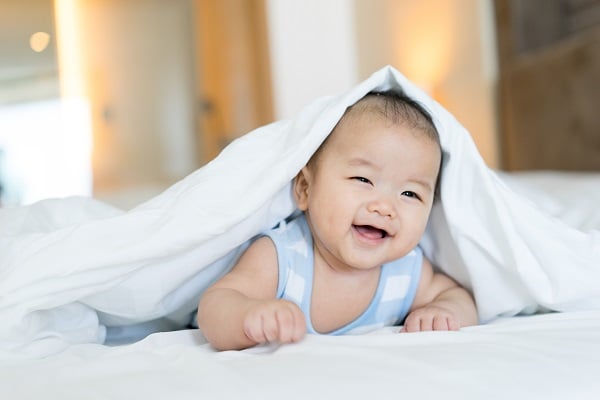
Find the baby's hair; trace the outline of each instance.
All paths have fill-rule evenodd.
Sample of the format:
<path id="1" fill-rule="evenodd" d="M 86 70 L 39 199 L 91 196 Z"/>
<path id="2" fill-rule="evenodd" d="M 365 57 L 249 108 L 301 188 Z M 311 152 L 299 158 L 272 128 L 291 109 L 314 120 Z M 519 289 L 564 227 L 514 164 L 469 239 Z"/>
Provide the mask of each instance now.
<path id="1" fill-rule="evenodd" d="M 439 135 L 432 118 L 430 114 L 423 105 L 401 92 L 392 90 L 385 91 L 376 91 L 370 92 L 356 103 L 348 108 L 344 116 L 348 116 L 358 112 L 362 114 L 366 111 L 373 111 L 379 114 L 394 124 L 403 124 L 411 129 L 415 129 L 424 133 L 437 144 L 440 145 Z"/>

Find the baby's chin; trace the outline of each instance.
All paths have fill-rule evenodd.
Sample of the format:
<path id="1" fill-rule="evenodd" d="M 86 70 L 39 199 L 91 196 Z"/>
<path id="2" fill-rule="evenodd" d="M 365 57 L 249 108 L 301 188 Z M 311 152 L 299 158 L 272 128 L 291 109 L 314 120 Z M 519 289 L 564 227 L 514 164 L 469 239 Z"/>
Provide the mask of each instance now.
<path id="1" fill-rule="evenodd" d="M 365 249 L 354 249 L 351 254 L 347 254 L 339 260 L 342 264 L 346 265 L 348 269 L 367 271 L 376 269 L 380 267 L 385 264 L 394 260 L 393 258 L 379 256 L 372 251 L 365 251 Z"/>

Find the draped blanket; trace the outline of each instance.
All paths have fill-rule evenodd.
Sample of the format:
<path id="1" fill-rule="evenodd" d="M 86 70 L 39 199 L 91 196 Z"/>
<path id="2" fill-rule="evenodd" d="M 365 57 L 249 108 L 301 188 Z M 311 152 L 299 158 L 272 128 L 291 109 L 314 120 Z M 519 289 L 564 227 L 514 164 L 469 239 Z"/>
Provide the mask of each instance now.
<path id="1" fill-rule="evenodd" d="M 600 231 L 592 229 L 585 232 L 565 224 L 510 188 L 481 158 L 469 134 L 452 115 L 392 67 L 385 67 L 342 95 L 316 99 L 291 120 L 279 121 L 256 129 L 230 144 L 218 157 L 152 199 L 126 212 L 90 198 L 49 199 L 32 205 L 0 210 L 0 348 L 3 355 L 45 356 L 76 343 L 103 343 L 108 333 L 137 328 L 149 331 L 188 324 L 202 290 L 231 267 L 249 239 L 295 211 L 290 182 L 338 122 L 346 109 L 371 90 L 400 89 L 424 105 L 433 116 L 445 154 L 441 184 L 441 197 L 434 207 L 422 246 L 435 265 L 474 293 L 482 323 L 497 317 L 536 312 L 541 310 L 572 311 L 600 308 Z"/>

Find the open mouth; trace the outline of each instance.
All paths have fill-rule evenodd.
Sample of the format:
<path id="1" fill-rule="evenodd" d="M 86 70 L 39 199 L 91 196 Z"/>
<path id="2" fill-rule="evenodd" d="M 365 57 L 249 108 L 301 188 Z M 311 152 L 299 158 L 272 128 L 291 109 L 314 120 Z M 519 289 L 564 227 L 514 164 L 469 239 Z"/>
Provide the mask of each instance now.
<path id="1" fill-rule="evenodd" d="M 372 239 L 382 239 L 388 236 L 388 234 L 385 230 L 368 225 L 354 225 L 354 227 L 359 234 L 367 238 Z"/>

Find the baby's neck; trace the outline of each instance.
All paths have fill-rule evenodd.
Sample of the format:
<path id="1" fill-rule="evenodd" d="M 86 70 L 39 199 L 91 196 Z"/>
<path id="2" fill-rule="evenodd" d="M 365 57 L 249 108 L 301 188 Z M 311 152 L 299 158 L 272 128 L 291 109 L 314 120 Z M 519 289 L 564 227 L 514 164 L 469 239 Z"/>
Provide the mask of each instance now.
<path id="1" fill-rule="evenodd" d="M 381 268 L 375 268 L 364 270 L 349 268 L 342 269 L 334 268 L 324 263 L 315 263 L 311 301 L 311 322 L 315 331 L 323 333 L 330 332 L 346 325 L 359 317 L 370 305 L 378 287 Z"/>

